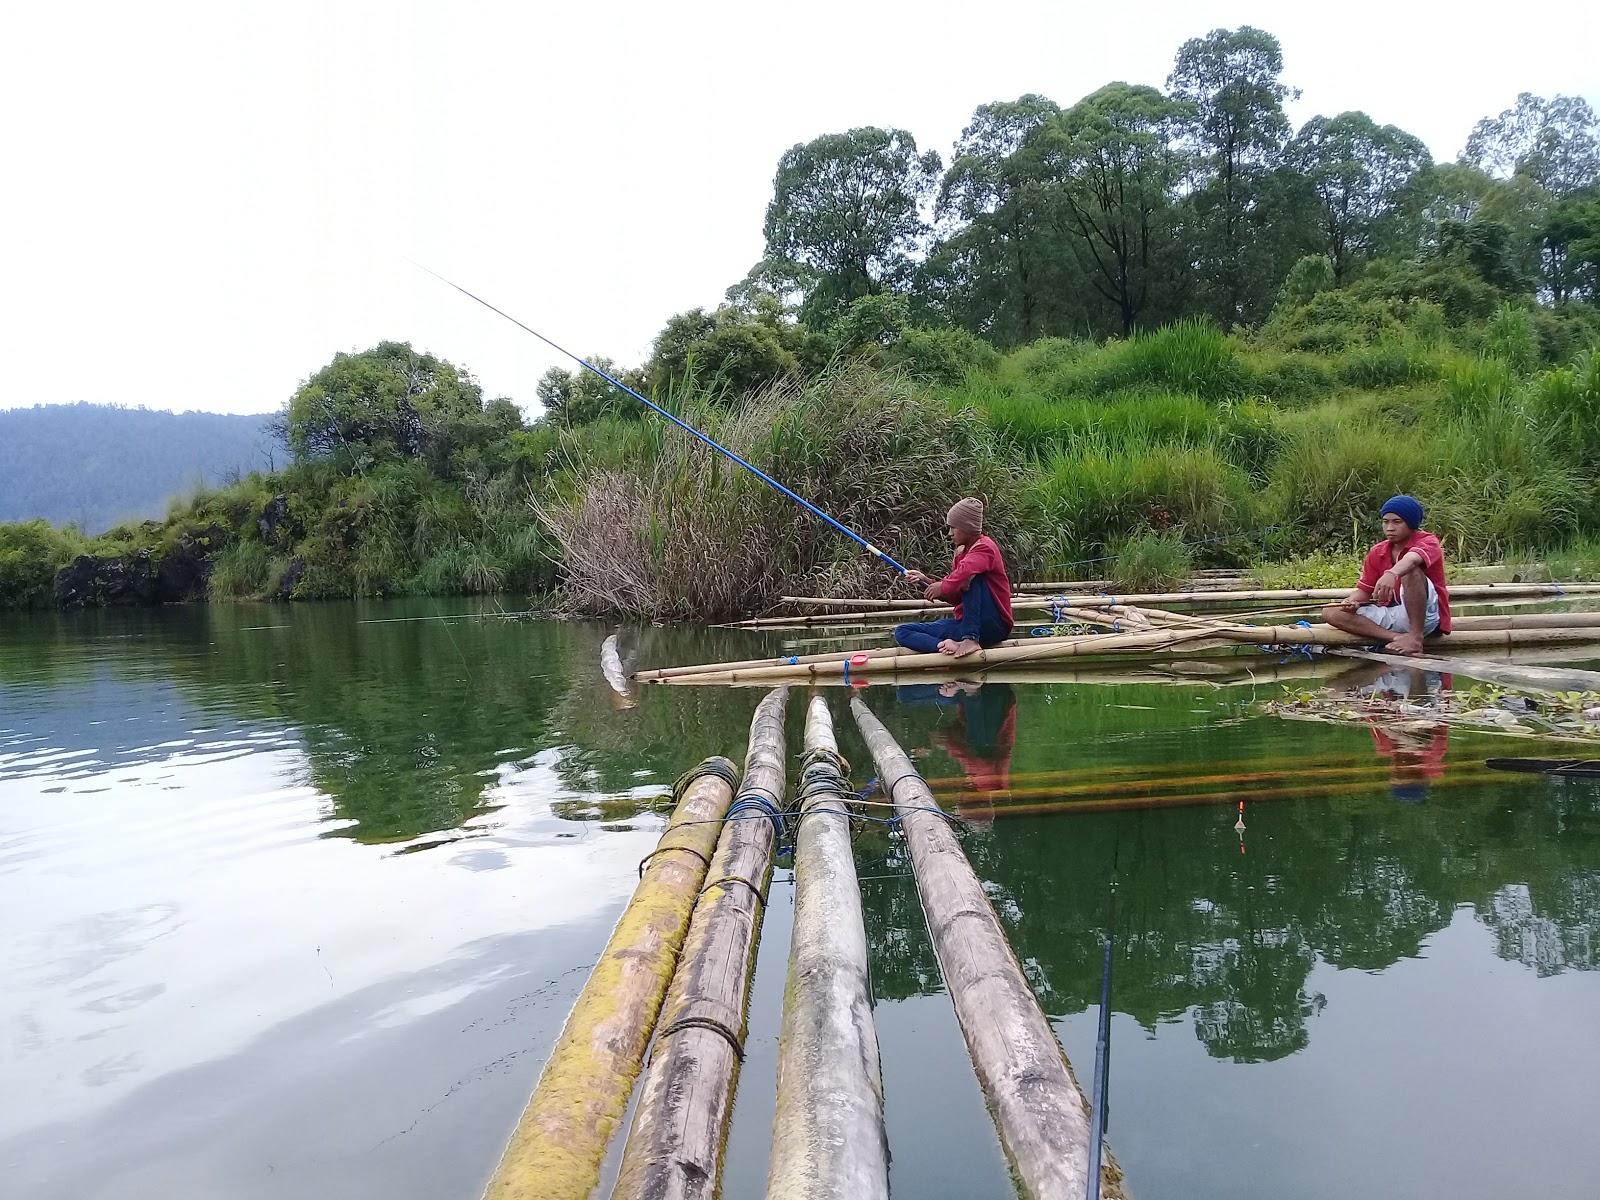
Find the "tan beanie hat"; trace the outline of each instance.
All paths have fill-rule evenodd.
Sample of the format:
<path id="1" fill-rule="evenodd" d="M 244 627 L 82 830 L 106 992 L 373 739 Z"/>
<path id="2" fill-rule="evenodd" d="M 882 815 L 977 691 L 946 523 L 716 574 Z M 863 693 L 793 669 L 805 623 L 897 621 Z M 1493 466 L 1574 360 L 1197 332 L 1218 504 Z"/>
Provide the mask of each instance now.
<path id="1" fill-rule="evenodd" d="M 950 528 L 981 534 L 983 527 L 983 502 L 977 498 L 967 497 L 956 502 L 949 510 L 946 523 Z"/>

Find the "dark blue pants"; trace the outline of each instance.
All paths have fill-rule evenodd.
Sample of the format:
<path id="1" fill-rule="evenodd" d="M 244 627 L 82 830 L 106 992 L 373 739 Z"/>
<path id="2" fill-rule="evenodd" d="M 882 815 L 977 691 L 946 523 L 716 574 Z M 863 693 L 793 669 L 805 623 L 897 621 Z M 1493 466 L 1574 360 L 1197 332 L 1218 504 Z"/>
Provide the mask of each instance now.
<path id="1" fill-rule="evenodd" d="M 936 653 L 939 641 L 973 639 L 986 648 L 1002 642 L 1010 635 L 1011 627 L 1003 618 L 987 581 L 980 576 L 973 579 L 962 599 L 963 614 L 960 619 L 951 618 L 930 622 L 905 624 L 895 627 L 894 638 L 897 644 L 920 653 Z"/>

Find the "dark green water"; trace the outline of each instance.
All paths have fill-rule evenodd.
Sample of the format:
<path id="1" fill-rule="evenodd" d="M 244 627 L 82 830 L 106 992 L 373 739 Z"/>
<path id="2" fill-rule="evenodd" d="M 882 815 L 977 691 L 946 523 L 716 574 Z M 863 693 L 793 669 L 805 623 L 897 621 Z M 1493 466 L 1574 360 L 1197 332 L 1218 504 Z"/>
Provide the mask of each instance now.
<path id="1" fill-rule="evenodd" d="M 654 688 L 620 708 L 598 670 L 603 627 L 428 618 L 460 608 L 425 602 L 0 618 L 0 1156 L 8 1195 L 43 1197 L 477 1197 L 663 820 L 653 809 L 676 775 L 712 752 L 739 758 L 758 691 Z M 862 693 L 970 821 L 963 839 L 1081 1078 L 1091 1069 L 1107 899 L 1118 884 L 1110 1144 L 1140 1198 L 1593 1195 L 1600 1172 L 1600 941 L 1600 790 L 1593 782 L 1483 773 L 1486 754 L 1541 752 L 1537 744 L 1461 737 L 1385 757 L 1367 732 L 1251 715 L 1246 705 L 1281 688 L 1258 684 L 994 684 L 957 698 L 876 685 Z M 897 1196 L 1006 1198 L 1010 1184 L 933 957 L 900 844 L 874 828 L 859 839 Z M 724 1194 L 762 1194 L 790 910 L 780 868 L 762 946 Z M 648 664 L 762 654 L 778 638 L 640 630 L 630 640 Z M 1087 812 L 1072 802 L 1213 793 L 1218 773 L 1254 775 L 1240 835 L 1236 800 Z M 852 759 L 865 763 L 837 689 L 830 693 Z M 802 696 L 790 701 L 791 744 L 798 746 Z"/>

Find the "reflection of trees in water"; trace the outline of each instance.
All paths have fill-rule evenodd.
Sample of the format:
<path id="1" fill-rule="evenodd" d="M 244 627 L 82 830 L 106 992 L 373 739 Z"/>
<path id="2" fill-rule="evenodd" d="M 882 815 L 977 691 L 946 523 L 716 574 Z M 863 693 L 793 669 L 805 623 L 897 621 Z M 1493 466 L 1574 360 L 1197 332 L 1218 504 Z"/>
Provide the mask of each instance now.
<path id="1" fill-rule="evenodd" d="M 1150 1027 L 1192 1012 L 1197 1035 L 1214 1056 L 1240 1061 L 1279 1059 L 1307 1045 L 1309 1020 L 1325 1003 L 1306 983 L 1318 959 L 1346 968 L 1380 970 L 1411 956 L 1465 903 L 1495 935 L 1501 957 L 1523 962 L 1541 974 L 1596 967 L 1596 931 L 1600 926 L 1600 788 L 1540 784 L 1519 793 L 1508 820 L 1506 792 L 1495 787 L 1453 791 L 1448 806 L 1404 807 L 1381 798 L 1257 806 L 1250 816 L 1251 851 L 1240 856 L 1228 809 L 1221 807 L 998 820 L 991 829 L 963 841 L 1049 1011 L 1074 1013 L 1098 1003 L 1103 942 L 1114 863 L 1118 882 L 1115 1006 Z M 914 887 L 864 888 L 877 995 L 883 999 L 939 989 Z M 876 859 L 862 873 L 886 868 Z"/>

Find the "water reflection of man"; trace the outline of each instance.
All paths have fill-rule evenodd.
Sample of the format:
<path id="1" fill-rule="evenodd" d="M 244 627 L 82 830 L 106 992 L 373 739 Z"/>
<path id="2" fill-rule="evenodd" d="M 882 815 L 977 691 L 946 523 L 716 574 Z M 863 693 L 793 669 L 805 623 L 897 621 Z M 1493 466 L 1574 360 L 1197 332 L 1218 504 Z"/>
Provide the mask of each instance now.
<path id="1" fill-rule="evenodd" d="M 1390 781 L 1392 798 L 1403 803 L 1420 803 L 1428 797 L 1430 781 L 1444 774 L 1443 763 L 1448 750 L 1448 727 L 1419 721 L 1372 724 L 1370 730 L 1377 754 L 1391 761 Z M 1382 669 L 1370 683 L 1354 690 L 1376 699 L 1398 701 L 1427 698 L 1449 688 L 1453 681 L 1447 674 L 1408 667 Z"/>
<path id="2" fill-rule="evenodd" d="M 1443 763 L 1448 750 L 1448 726 L 1438 725 L 1421 730 L 1408 727 L 1382 727 L 1375 725 L 1370 729 L 1378 755 L 1391 760 L 1390 782 L 1392 799 L 1406 803 L 1420 803 L 1428 797 L 1430 781 L 1444 775 Z"/>
<path id="3" fill-rule="evenodd" d="M 934 704 L 955 709 L 955 721 L 936 727 L 933 742 L 958 764 L 968 780 L 970 795 L 957 801 L 963 815 L 971 819 L 993 818 L 994 801 L 1004 799 L 1010 791 L 1010 768 L 1014 749 L 1017 702 L 1013 688 L 1007 683 L 982 684 L 966 681 L 949 681 L 940 684 L 904 685 L 897 690 L 902 704 Z"/>

